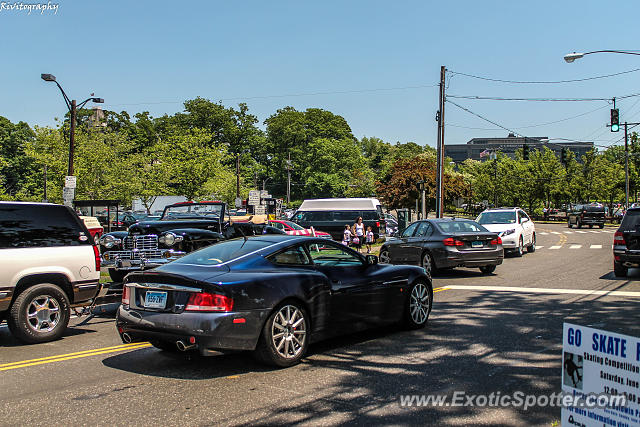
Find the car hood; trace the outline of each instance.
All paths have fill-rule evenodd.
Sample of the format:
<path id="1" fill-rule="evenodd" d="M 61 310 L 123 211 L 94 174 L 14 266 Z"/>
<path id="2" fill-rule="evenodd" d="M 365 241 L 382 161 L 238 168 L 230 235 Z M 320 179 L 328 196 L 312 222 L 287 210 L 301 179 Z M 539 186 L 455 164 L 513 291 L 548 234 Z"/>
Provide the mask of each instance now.
<path id="1" fill-rule="evenodd" d="M 517 229 L 519 226 L 519 224 L 511 223 L 507 223 L 509 224 L 483 224 L 483 227 L 492 232 L 496 232 L 497 233 L 505 231 L 511 229 Z"/>

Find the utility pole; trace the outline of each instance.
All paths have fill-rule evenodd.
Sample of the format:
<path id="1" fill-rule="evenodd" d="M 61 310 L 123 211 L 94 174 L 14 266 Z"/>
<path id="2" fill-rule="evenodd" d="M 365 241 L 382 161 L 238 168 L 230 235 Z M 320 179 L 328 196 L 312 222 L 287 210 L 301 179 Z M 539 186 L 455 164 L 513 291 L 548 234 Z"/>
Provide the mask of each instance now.
<path id="1" fill-rule="evenodd" d="M 439 105 L 439 109 L 435 119 L 438 121 L 437 146 L 437 165 L 436 188 L 436 218 L 443 218 L 443 189 L 444 137 L 444 126 L 445 92 L 445 76 L 446 70 L 445 66 L 441 66 L 440 78 Z"/>
<path id="2" fill-rule="evenodd" d="M 47 191 L 47 166 L 45 163 L 44 168 L 43 174 L 44 180 L 44 198 L 43 202 L 48 202 Z"/>
<path id="3" fill-rule="evenodd" d="M 239 153 L 236 153 L 236 198 L 240 198 L 240 179 L 239 175 L 240 171 L 240 166 Z"/>
<path id="4" fill-rule="evenodd" d="M 290 202 L 290 194 L 291 174 L 291 160 L 290 151 L 288 155 L 288 160 L 286 161 L 287 175 L 287 204 L 291 203 Z"/>
<path id="5" fill-rule="evenodd" d="M 629 158 L 628 141 L 627 122 L 624 123 L 625 153 L 625 210 L 627 210 L 629 205 Z"/>
<path id="6" fill-rule="evenodd" d="M 75 130 L 76 126 L 77 106 L 76 100 L 75 99 L 71 101 L 70 115 L 71 113 L 70 134 L 69 159 L 68 160 L 68 171 L 67 176 L 74 176 L 74 163 L 75 141 Z"/>

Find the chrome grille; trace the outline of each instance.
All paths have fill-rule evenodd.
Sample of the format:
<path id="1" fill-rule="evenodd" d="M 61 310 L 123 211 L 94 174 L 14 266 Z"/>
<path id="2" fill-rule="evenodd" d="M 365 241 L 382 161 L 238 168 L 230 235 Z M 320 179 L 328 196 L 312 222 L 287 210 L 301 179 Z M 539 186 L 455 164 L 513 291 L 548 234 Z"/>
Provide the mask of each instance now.
<path id="1" fill-rule="evenodd" d="M 158 249 L 158 235 L 137 235 L 135 236 L 129 236 L 125 237 L 123 244 L 123 248 L 126 250 L 132 250 L 136 249 L 142 251 L 154 250 Z"/>
<path id="2" fill-rule="evenodd" d="M 109 260 L 114 260 L 118 258 L 125 260 L 139 260 L 143 258 L 146 259 L 152 259 L 163 258 L 163 250 L 142 250 L 138 251 L 108 251 Z"/>

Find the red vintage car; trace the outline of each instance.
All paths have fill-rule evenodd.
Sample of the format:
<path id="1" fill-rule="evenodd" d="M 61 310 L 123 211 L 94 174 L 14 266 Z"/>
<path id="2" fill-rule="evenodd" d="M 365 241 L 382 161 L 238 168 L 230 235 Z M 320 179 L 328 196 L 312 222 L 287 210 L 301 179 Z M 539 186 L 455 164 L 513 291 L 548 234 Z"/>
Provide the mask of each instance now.
<path id="1" fill-rule="evenodd" d="M 282 230 L 286 233 L 290 235 L 313 236 L 331 239 L 331 235 L 328 233 L 316 230 L 310 228 L 306 229 L 295 223 L 290 221 L 284 220 L 270 220 L 268 224 L 272 226 Z"/>

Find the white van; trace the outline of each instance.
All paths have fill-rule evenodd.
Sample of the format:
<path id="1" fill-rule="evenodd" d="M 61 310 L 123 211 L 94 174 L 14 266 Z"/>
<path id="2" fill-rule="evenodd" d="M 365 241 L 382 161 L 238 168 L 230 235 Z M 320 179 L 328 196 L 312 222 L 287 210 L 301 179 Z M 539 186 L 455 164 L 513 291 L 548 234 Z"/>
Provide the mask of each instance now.
<path id="1" fill-rule="evenodd" d="M 345 225 L 353 225 L 358 217 L 362 217 L 365 227 L 371 226 L 376 239 L 385 232 L 385 220 L 379 200 L 374 198 L 334 198 L 330 199 L 315 199 L 305 200 L 293 216 L 292 220 L 306 228 L 313 226 L 316 230 L 329 232 L 335 240 L 341 240 Z"/>

